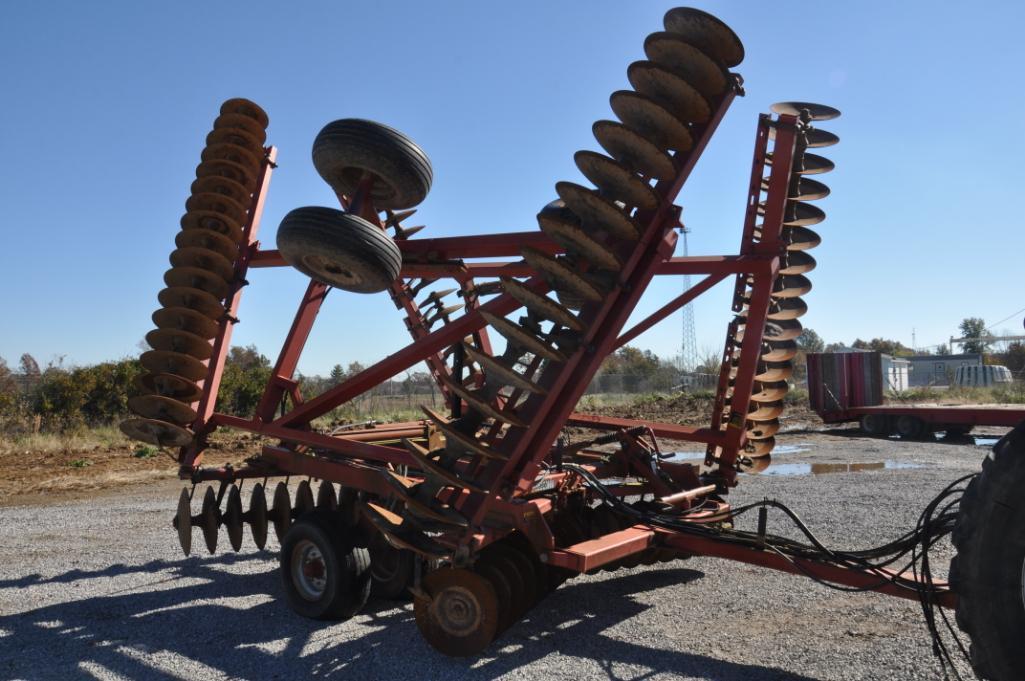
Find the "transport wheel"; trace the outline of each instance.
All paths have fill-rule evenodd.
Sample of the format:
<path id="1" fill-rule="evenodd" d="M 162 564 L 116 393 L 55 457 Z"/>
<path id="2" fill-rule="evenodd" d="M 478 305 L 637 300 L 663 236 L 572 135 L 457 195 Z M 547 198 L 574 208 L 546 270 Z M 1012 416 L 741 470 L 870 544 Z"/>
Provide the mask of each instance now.
<path id="1" fill-rule="evenodd" d="M 370 559 L 366 550 L 354 547 L 343 531 L 324 514 L 316 513 L 304 517 L 293 524 L 285 535 L 280 554 L 280 568 L 286 597 L 293 610 L 304 617 L 325 620 L 350 618 L 358 612 L 366 602 L 370 593 Z"/>
<path id="2" fill-rule="evenodd" d="M 1002 438 L 983 461 L 981 475 L 971 481 L 962 499 L 952 538 L 957 553 L 951 563 L 950 582 L 958 597 L 956 616 L 958 625 L 971 638 L 971 664 L 980 677 L 994 681 L 1017 681 L 1025 678 L 1025 648 L 1021 646 L 1025 625 L 1025 494 L 1025 422 Z"/>
<path id="3" fill-rule="evenodd" d="M 947 425 L 942 428 L 945 432 L 944 438 L 952 440 L 962 438 L 972 431 L 973 426 L 969 425 L 961 425 Z"/>
<path id="4" fill-rule="evenodd" d="M 282 256 L 292 267 L 317 280 L 344 290 L 361 293 L 372 293 L 386 290 L 399 276 L 402 259 L 398 247 L 384 231 L 360 217 L 329 208 L 305 207 L 290 211 L 281 222 L 277 235 L 277 244 Z"/>
<path id="5" fill-rule="evenodd" d="M 917 417 L 909 415 L 902 415 L 896 419 L 896 430 L 899 436 L 904 439 L 917 439 L 922 437 L 927 431 L 927 427 L 925 423 Z"/>
<path id="6" fill-rule="evenodd" d="M 884 436 L 889 435 L 892 431 L 891 420 L 886 415 L 880 414 L 866 414 L 861 417 L 860 422 L 861 430 L 867 434 L 875 436 Z"/>
<path id="7" fill-rule="evenodd" d="M 370 192 L 375 208 L 395 210 L 414 207 L 423 201 L 430 189 L 433 177 L 433 171 L 429 160 L 421 148 L 399 131 L 376 122 L 360 119 L 341 119 L 330 123 L 321 130 L 314 141 L 312 153 L 314 165 L 321 176 L 337 193 L 352 196 L 361 182 L 370 174 L 374 177 Z"/>
<path id="8" fill-rule="evenodd" d="M 427 642 L 441 653 L 451 656 L 471 656 L 482 652 L 495 638 L 500 617 L 499 602 L 495 587 L 485 576 L 466 569 L 442 568 L 430 573 L 424 577 L 421 586 L 427 597 L 417 597 L 414 601 L 414 613 L 417 626 Z"/>
<path id="9" fill-rule="evenodd" d="M 371 576 L 372 580 L 371 595 L 376 598 L 391 600 L 404 599 L 408 594 L 408 588 L 413 580 L 416 562 L 414 553 L 408 550 L 392 547 L 381 532 L 373 532 L 368 542 L 368 549 L 371 561 Z"/>

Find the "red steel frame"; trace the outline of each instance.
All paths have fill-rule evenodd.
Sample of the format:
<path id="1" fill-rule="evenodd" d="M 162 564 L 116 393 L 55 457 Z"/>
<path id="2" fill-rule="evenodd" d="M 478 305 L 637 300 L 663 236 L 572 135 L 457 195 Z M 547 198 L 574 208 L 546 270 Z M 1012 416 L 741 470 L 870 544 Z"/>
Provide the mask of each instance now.
<path id="1" fill-rule="evenodd" d="M 745 443 L 744 421 L 753 386 L 772 287 L 784 248 L 780 238 L 796 136 L 795 116 L 759 117 L 741 255 L 672 258 L 680 210 L 671 205 L 736 94 L 733 90 L 724 99 L 673 180 L 656 186 L 664 200 L 657 209 L 636 216 L 646 228 L 622 271 L 623 284 L 601 304 L 582 344 L 590 349 L 573 354 L 560 372 L 547 372 L 541 377 L 548 396 L 521 416 L 531 425 L 501 440 L 510 456 L 502 469 L 491 473 L 491 494 L 450 493 L 446 500 L 470 519 L 472 528 L 463 536 L 446 539 L 452 546 L 478 547 L 508 531 L 487 528 L 485 518 L 503 517 L 527 535 L 547 562 L 581 572 L 647 548 L 659 534 L 661 543 L 689 553 L 718 556 L 791 572 L 804 571 L 832 581 L 915 598 L 915 591 L 872 584 L 873 577 L 813 561 L 791 561 L 771 552 L 746 549 L 712 539 L 638 526 L 570 547 L 557 547 L 543 516 L 554 503 L 548 498 L 517 499 L 533 489 L 538 470 L 565 424 L 624 433 L 642 427 L 650 436 L 706 444 L 720 493 L 736 483 L 736 461 Z M 311 476 L 359 488 L 385 497 L 391 492 L 375 465 L 418 467 L 415 458 L 393 441 L 427 434 L 426 420 L 326 435 L 311 430 L 311 421 L 423 361 L 437 380 L 449 374 L 441 353 L 471 334 L 482 349 L 490 351 L 482 310 L 504 317 L 521 305 L 505 293 L 479 306 L 471 295 L 464 314 L 435 331 L 429 331 L 406 283 L 413 278 L 454 279 L 465 293 L 471 291 L 476 278 L 506 276 L 529 277 L 528 285 L 547 291 L 542 279 L 518 257 L 525 244 L 553 254 L 564 250 L 539 231 L 396 241 L 403 255 L 402 275 L 390 290 L 394 303 L 406 313 L 413 342 L 317 397 L 305 399 L 294 377 L 297 363 L 330 287 L 312 280 L 304 293 L 254 417 L 243 418 L 213 411 L 217 392 L 248 269 L 285 266 L 278 251 L 261 249 L 256 237 L 276 152 L 272 146 L 267 153 L 236 268 L 236 284 L 218 333 L 193 428 L 198 438 L 178 456 L 182 478 L 222 481 L 279 474 Z M 603 359 L 729 276 L 751 280 L 750 300 L 729 417 L 723 424 L 721 404 L 714 410 L 707 428 L 579 414 L 572 411 Z M 207 434 L 218 426 L 230 426 L 281 440 L 289 446 L 264 447 L 263 464 L 237 469 L 200 469 Z M 622 329 L 653 276 L 705 275 L 696 285 L 626 331 Z M 753 239 L 771 126 L 775 128 L 773 157 L 759 241 Z M 353 197 L 339 196 L 342 207 L 384 227 L 364 191 Z M 659 479 L 645 481 L 645 491 L 697 495 L 698 481 L 674 473 L 671 478 L 685 490 L 668 489 Z M 464 263 L 463 258 L 514 258 L 484 262 Z M 936 600 L 948 606 L 954 596 L 942 591 Z M 547 479 L 566 480 L 566 473 L 553 473 Z M 690 469 L 666 464 L 668 470 Z M 292 405 L 278 415 L 286 400 Z"/>

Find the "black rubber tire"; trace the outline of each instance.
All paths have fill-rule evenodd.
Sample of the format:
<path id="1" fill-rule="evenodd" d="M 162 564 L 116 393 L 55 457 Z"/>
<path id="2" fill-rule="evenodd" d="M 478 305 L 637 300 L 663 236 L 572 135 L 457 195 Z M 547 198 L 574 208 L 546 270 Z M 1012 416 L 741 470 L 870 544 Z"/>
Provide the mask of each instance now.
<path id="1" fill-rule="evenodd" d="M 370 595 L 371 585 L 370 559 L 368 551 L 354 546 L 348 533 L 335 522 L 330 513 L 314 512 L 304 516 L 293 524 L 284 536 L 279 557 L 279 565 L 286 598 L 290 606 L 296 613 L 312 619 L 325 620 L 347 619 L 355 615 L 366 603 Z M 321 595 L 313 599 L 303 596 L 293 579 L 291 562 L 295 550 L 306 542 L 311 542 L 323 557 L 325 586 Z"/>
<path id="2" fill-rule="evenodd" d="M 910 440 L 922 438 L 928 432 L 928 428 L 927 424 L 917 417 L 909 415 L 901 415 L 896 420 L 895 429 L 897 433 L 901 438 Z"/>
<path id="3" fill-rule="evenodd" d="M 338 193 L 352 196 L 366 171 L 378 177 L 371 191 L 374 207 L 380 210 L 412 208 L 422 202 L 430 190 L 433 178 L 432 166 L 427 156 L 421 148 L 402 133 L 383 124 L 361 119 L 340 119 L 326 125 L 316 137 L 312 148 L 313 163 L 321 177 Z"/>
<path id="4" fill-rule="evenodd" d="M 408 588 L 413 583 L 416 564 L 416 556 L 412 551 L 392 547 L 380 532 L 374 532 L 368 542 L 368 549 L 371 559 L 372 597 L 387 600 L 406 600 L 410 595 Z"/>
<path id="5" fill-rule="evenodd" d="M 892 420 L 887 416 L 883 414 L 864 414 L 860 420 L 860 426 L 862 431 L 869 435 L 878 436 L 887 436 L 892 432 L 893 428 Z"/>
<path id="6" fill-rule="evenodd" d="M 945 439 L 952 440 L 963 438 L 971 432 L 974 426 L 970 425 L 953 424 L 943 426 Z"/>
<path id="7" fill-rule="evenodd" d="M 1025 586 L 1025 455 L 1025 421 L 1001 439 L 983 462 L 981 475 L 971 481 L 962 499 L 952 538 L 956 551 L 950 567 L 950 582 L 958 598 L 956 617 L 958 625 L 970 637 L 972 665 L 979 677 L 993 681 L 1019 681 L 1025 678 Z"/>
<path id="8" fill-rule="evenodd" d="M 277 246 L 283 258 L 288 264 L 312 278 L 340 289 L 360 293 L 372 293 L 386 290 L 398 277 L 401 269 L 402 257 L 397 245 L 383 230 L 360 217 L 330 208 L 316 207 L 302 207 L 290 211 L 281 222 L 277 234 Z"/>

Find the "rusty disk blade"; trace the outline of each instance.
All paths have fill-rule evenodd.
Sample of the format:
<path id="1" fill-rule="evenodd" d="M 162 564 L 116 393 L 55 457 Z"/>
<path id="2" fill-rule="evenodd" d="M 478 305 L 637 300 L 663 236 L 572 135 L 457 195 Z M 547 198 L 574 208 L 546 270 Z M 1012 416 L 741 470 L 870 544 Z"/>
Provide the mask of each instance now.
<path id="1" fill-rule="evenodd" d="M 788 384 L 784 381 L 765 383 L 757 384 L 750 398 L 752 402 L 763 403 L 775 402 L 783 399 L 789 390 Z"/>
<path id="2" fill-rule="evenodd" d="M 322 480 L 318 488 L 316 500 L 316 506 L 317 510 L 328 511 L 335 511 L 338 507 L 338 501 L 334 486 L 330 481 Z"/>
<path id="3" fill-rule="evenodd" d="M 236 114 L 245 116 L 255 121 L 260 128 L 266 129 L 269 123 L 269 118 L 265 111 L 259 106 L 250 100 L 243 98 L 233 98 L 226 101 L 220 106 L 220 114 Z"/>
<path id="4" fill-rule="evenodd" d="M 173 374 L 163 373 L 146 373 L 136 378 L 136 385 L 144 392 L 164 396 L 181 402 L 188 403 L 197 401 L 202 396 L 202 389 L 194 382 Z"/>
<path id="5" fill-rule="evenodd" d="M 651 34 L 645 39 L 644 46 L 645 53 L 649 60 L 665 68 L 691 85 L 702 95 L 710 99 L 716 98 L 724 92 L 728 84 L 727 75 L 723 67 L 678 34 L 667 32 L 657 32 Z"/>
<path id="6" fill-rule="evenodd" d="M 293 512 L 294 518 L 299 518 L 315 510 L 315 501 L 310 482 L 308 480 L 304 480 L 299 483 L 296 492 Z"/>
<path id="7" fill-rule="evenodd" d="M 469 570 L 453 568 L 440 568 L 427 574 L 422 581 L 421 588 L 430 597 L 414 599 L 414 616 L 420 632 L 429 644 L 443 654 L 458 657 L 472 656 L 482 652 L 494 640 L 502 616 L 495 588 L 485 577 Z"/>
<path id="8" fill-rule="evenodd" d="M 699 124 L 707 123 L 711 116 L 711 109 L 707 100 L 697 89 L 685 80 L 659 65 L 649 61 L 636 61 L 629 66 L 627 72 L 628 79 L 635 90 L 650 97 L 667 109 L 676 113 L 685 122 Z"/>
<path id="9" fill-rule="evenodd" d="M 173 524 L 176 530 L 180 546 L 185 556 L 189 556 L 191 552 L 192 534 L 191 514 L 190 505 L 190 496 L 187 488 L 183 488 L 180 494 L 176 513 Z"/>
<path id="10" fill-rule="evenodd" d="M 481 311 L 482 315 L 490 325 L 510 342 L 530 353 L 556 361 L 565 361 L 565 356 L 559 350 L 549 343 L 539 338 L 528 330 L 513 322 L 485 311 Z"/>
<path id="11" fill-rule="evenodd" d="M 244 147 L 228 143 L 220 143 L 204 147 L 201 156 L 201 161 L 209 161 L 220 160 L 235 163 L 249 170 L 254 174 L 258 172 L 260 167 L 260 160 L 258 156 Z"/>
<path id="12" fill-rule="evenodd" d="M 245 519 L 250 525 L 250 531 L 255 545 L 261 550 L 265 547 L 268 533 L 268 514 L 264 486 L 260 483 L 256 483 L 253 487 L 250 497 L 249 510 L 246 514 Z"/>
<path id="13" fill-rule="evenodd" d="M 772 320 L 766 322 L 763 335 L 763 340 L 795 340 L 803 333 L 803 327 L 799 321 L 795 320 Z"/>
<path id="14" fill-rule="evenodd" d="M 810 127 L 806 127 L 803 131 L 799 131 L 798 135 L 803 135 L 806 148 L 819 148 L 832 146 L 839 143 L 840 139 L 836 134 L 816 128 Z M 770 123 L 769 134 L 770 139 L 775 139 L 776 135 L 776 127 L 774 122 Z"/>
<path id="15" fill-rule="evenodd" d="M 158 301 L 165 307 L 185 307 L 196 311 L 203 315 L 212 319 L 218 319 L 224 316 L 225 310 L 223 306 L 213 295 L 202 290 L 191 287 L 170 287 L 161 290 L 158 296 Z"/>
<path id="16" fill-rule="evenodd" d="M 731 68 L 739 64 L 744 59 L 744 48 L 739 38 L 726 24 L 716 17 L 703 11 L 687 7 L 680 7 L 669 10 L 665 15 L 663 22 L 667 31 L 679 35 L 714 60 Z"/>
<path id="17" fill-rule="evenodd" d="M 584 257 L 587 261 L 596 267 L 608 271 L 617 272 L 622 269 L 622 263 L 615 253 L 606 246 L 593 239 L 585 229 L 574 223 L 543 215 L 538 215 L 538 221 L 543 232 L 566 248 L 567 252 Z"/>
<path id="18" fill-rule="evenodd" d="M 822 199 L 828 196 L 831 192 L 830 188 L 824 183 L 802 176 L 792 176 L 788 194 L 788 199 L 793 200 L 806 201 Z M 761 185 L 762 191 L 768 191 L 769 187 L 769 183 L 768 178 L 763 178 Z"/>
<path id="19" fill-rule="evenodd" d="M 772 437 L 756 440 L 747 440 L 743 451 L 746 456 L 754 459 L 758 459 L 769 456 L 775 445 L 775 439 Z"/>
<path id="20" fill-rule="evenodd" d="M 809 226 L 822 222 L 826 216 L 825 212 L 821 209 L 811 204 L 792 200 L 788 200 L 784 209 L 783 220 L 782 224 L 789 226 Z M 758 205 L 757 213 L 762 217 L 765 213 L 765 206 L 764 202 Z"/>
<path id="21" fill-rule="evenodd" d="M 180 230 L 175 239 L 176 246 L 180 248 L 202 248 L 216 253 L 231 264 L 235 261 L 238 255 L 238 244 L 226 236 L 218 232 L 205 229 Z"/>
<path id="22" fill-rule="evenodd" d="M 549 297 L 537 292 L 515 279 L 503 277 L 502 282 L 503 290 L 536 314 L 575 331 L 582 331 L 585 327 L 570 310 Z"/>
<path id="23" fill-rule="evenodd" d="M 443 559 L 449 556 L 451 552 L 446 548 L 439 544 L 396 514 L 383 507 L 373 503 L 368 502 L 360 506 L 363 516 L 368 519 L 392 546 L 399 549 L 406 549 L 425 556 L 430 559 Z"/>
<path id="24" fill-rule="evenodd" d="M 177 425 L 159 420 L 140 418 L 123 420 L 119 425 L 120 430 L 129 438 L 162 447 L 182 447 L 192 443 L 193 433 Z"/>
<path id="25" fill-rule="evenodd" d="M 535 394 L 546 394 L 545 390 L 525 377 L 503 362 L 496 358 L 479 351 L 470 344 L 463 343 L 465 353 L 484 368 L 489 379 L 493 379 L 497 383 L 507 385 L 522 389 Z"/>
<path id="26" fill-rule="evenodd" d="M 229 285 L 223 278 L 201 269 L 193 267 L 173 267 L 165 272 L 164 280 L 168 287 L 181 287 L 196 288 L 211 294 L 216 299 L 223 300 L 229 292 Z"/>
<path id="27" fill-rule="evenodd" d="M 187 247 L 174 250 L 169 257 L 170 265 L 178 267 L 193 267 L 206 270 L 226 281 L 234 280 L 234 270 L 232 263 L 214 251 L 199 247 Z"/>
<path id="28" fill-rule="evenodd" d="M 780 427 L 780 423 L 778 419 L 768 420 L 770 421 L 756 422 L 749 422 L 747 425 L 747 436 L 749 440 L 760 440 L 768 438 L 776 434 Z"/>
<path id="29" fill-rule="evenodd" d="M 529 608 L 530 596 L 537 591 L 534 583 L 528 586 L 526 574 L 521 571 L 521 565 L 508 547 L 496 543 L 487 546 L 481 553 L 480 562 L 493 566 L 499 572 L 511 591 L 510 611 L 508 617 L 513 623 L 523 616 Z"/>
<path id="30" fill-rule="evenodd" d="M 500 409 L 492 405 L 491 401 L 467 389 L 448 378 L 441 379 L 452 393 L 458 396 L 474 409 L 480 413 L 497 420 L 518 427 L 525 427 L 528 425 L 512 411 Z"/>
<path id="31" fill-rule="evenodd" d="M 592 129 L 595 138 L 610 156 L 632 170 L 644 176 L 664 180 L 672 179 L 677 172 L 673 159 L 665 150 L 635 131 L 618 122 L 602 120 L 593 124 Z"/>
<path id="32" fill-rule="evenodd" d="M 806 295 L 812 288 L 811 281 L 802 275 L 781 275 L 776 278 L 773 287 L 772 296 L 776 298 L 791 298 Z"/>
<path id="33" fill-rule="evenodd" d="M 796 160 L 792 172 L 804 176 L 804 175 L 821 174 L 830 172 L 835 169 L 835 165 L 830 159 L 814 154 L 804 153 L 799 160 Z"/>
<path id="34" fill-rule="evenodd" d="M 402 443 L 417 462 L 417 466 L 422 469 L 427 476 L 435 479 L 441 483 L 459 489 L 464 489 L 479 493 L 487 493 L 486 489 L 450 470 L 436 461 L 428 450 L 407 438 L 402 438 Z"/>
<path id="35" fill-rule="evenodd" d="M 522 247 L 520 251 L 528 265 L 547 279 L 556 290 L 568 289 L 573 293 L 591 302 L 595 302 L 603 299 L 603 293 L 589 281 L 562 260 L 530 247 Z"/>
<path id="36" fill-rule="evenodd" d="M 175 329 L 191 333 L 205 340 L 212 339 L 218 332 L 219 326 L 215 321 L 199 312 L 183 306 L 174 306 L 157 309 L 152 315 L 152 319 L 158 328 L 165 329 Z"/>
<path id="37" fill-rule="evenodd" d="M 222 522 L 226 529 L 231 547 L 236 552 L 240 551 L 243 538 L 243 514 L 241 496 L 239 489 L 236 485 L 231 485 L 229 489 L 224 513 L 221 518 Z"/>
<path id="38" fill-rule="evenodd" d="M 792 377 L 793 369 L 789 362 L 766 362 L 761 364 L 755 376 L 755 380 L 765 382 L 784 381 L 788 380 Z"/>
<path id="39" fill-rule="evenodd" d="M 287 486 L 284 482 L 278 482 L 274 491 L 272 507 L 269 516 L 273 524 L 275 535 L 280 543 L 291 524 L 292 515 L 291 508 L 291 501 Z"/>
<path id="40" fill-rule="evenodd" d="M 180 225 L 183 230 L 209 230 L 223 235 L 235 243 L 241 241 L 243 234 L 241 223 L 236 222 L 226 215 L 217 212 L 196 210 L 187 212 L 181 219 Z"/>
<path id="41" fill-rule="evenodd" d="M 751 404 L 746 419 L 754 422 L 767 421 L 775 419 L 783 412 L 783 406 L 782 402 L 776 401 L 768 402 L 755 402 Z"/>
<path id="42" fill-rule="evenodd" d="M 188 355 L 174 352 L 152 350 L 141 354 L 140 361 L 144 368 L 154 373 L 168 373 L 181 376 L 189 380 L 196 381 L 204 379 L 207 373 L 207 367 L 200 361 Z"/>
<path id="43" fill-rule="evenodd" d="M 153 313 L 153 322 L 159 328 L 175 329 L 192 333 L 207 341 L 217 334 L 219 327 L 217 323 L 205 315 L 185 307 L 172 307 L 170 308 L 162 308 Z"/>
<path id="44" fill-rule="evenodd" d="M 754 457 L 748 454 L 738 464 L 739 471 L 749 474 L 757 474 L 765 471 L 771 465 L 771 456 L 767 454 L 759 457 Z"/>
<path id="45" fill-rule="evenodd" d="M 260 146 L 262 147 L 266 140 L 266 130 L 257 121 L 250 117 L 235 113 L 223 113 L 214 120 L 213 129 L 229 128 L 242 129 L 251 136 L 257 139 Z"/>
<path id="46" fill-rule="evenodd" d="M 488 459 L 507 460 L 506 456 L 482 443 L 475 438 L 457 429 L 455 423 L 448 421 L 444 416 L 425 406 L 420 407 L 426 415 L 445 436 L 447 444 L 454 443 L 468 451 Z"/>
<path id="47" fill-rule="evenodd" d="M 588 301 L 581 297 L 567 290 L 556 290 L 555 292 L 559 303 L 568 309 L 579 311 L 586 305 Z"/>
<path id="48" fill-rule="evenodd" d="M 659 148 L 676 150 L 682 152 L 689 151 L 693 146 L 693 138 L 686 124 L 648 96 L 629 90 L 619 90 L 610 97 L 610 104 L 613 111 L 623 123 Z"/>
<path id="49" fill-rule="evenodd" d="M 206 145 L 229 144 L 240 146 L 259 158 L 263 155 L 263 146 L 258 137 L 252 135 L 244 129 L 239 127 L 223 127 L 219 128 L 215 127 L 206 137 Z"/>
<path id="50" fill-rule="evenodd" d="M 556 183 L 556 189 L 572 217 L 568 217 L 542 212 L 538 217 L 540 223 L 542 218 L 572 224 L 578 219 L 582 227 L 592 231 L 603 231 L 622 239 L 637 239 L 640 234 L 640 229 L 634 220 L 630 218 L 620 205 L 600 195 L 595 191 L 577 184 L 565 181 Z"/>
<path id="51" fill-rule="evenodd" d="M 224 177 L 232 180 L 245 187 L 247 191 L 251 193 L 255 191 L 257 183 L 257 176 L 256 171 L 226 160 L 203 161 L 196 169 L 196 178 L 217 177 Z"/>
<path id="52" fill-rule="evenodd" d="M 635 173 L 605 155 L 590 151 L 577 151 L 573 158 L 580 172 L 597 187 L 603 195 L 623 202 L 628 206 L 633 206 L 643 210 L 651 210 L 658 206 L 659 197 L 652 187 Z"/>
<path id="53" fill-rule="evenodd" d="M 807 304 L 799 297 L 797 298 L 771 300 L 767 318 L 771 320 L 783 320 L 796 319 L 804 315 L 807 311 Z M 796 253 L 799 251 L 788 251 L 788 253 Z"/>
<path id="54" fill-rule="evenodd" d="M 242 226 L 247 220 L 246 207 L 226 195 L 217 193 L 192 194 L 187 200 L 185 205 L 187 212 L 197 212 L 204 211 L 226 216 L 234 222 Z"/>
<path id="55" fill-rule="evenodd" d="M 813 270 L 817 264 L 815 259 L 811 255 L 804 251 L 787 251 L 785 255 L 781 260 L 781 268 L 778 273 L 784 275 L 804 274 Z"/>
<path id="56" fill-rule="evenodd" d="M 215 554 L 221 517 L 215 494 L 212 487 L 207 487 L 204 496 L 201 510 L 198 521 L 205 541 L 206 546 L 210 554 Z"/>
<path id="57" fill-rule="evenodd" d="M 187 405 L 174 399 L 158 395 L 143 395 L 129 398 L 128 406 L 131 411 L 143 417 L 181 425 L 192 423 L 196 419 L 197 413 Z"/>
<path id="58" fill-rule="evenodd" d="M 427 503 L 421 501 L 415 497 L 411 491 L 418 484 L 409 478 L 397 474 L 392 471 L 384 471 L 384 478 L 387 484 L 392 488 L 395 497 L 402 501 L 408 511 L 420 517 L 459 527 L 468 527 L 468 521 L 459 513 L 450 507 L 441 504 L 438 500 L 433 498 Z"/>
<path id="59" fill-rule="evenodd" d="M 796 354 L 797 350 L 796 341 L 768 341 L 763 344 L 763 351 L 759 358 L 767 362 L 785 362 L 791 360 Z"/>
<path id="60" fill-rule="evenodd" d="M 146 340 L 154 350 L 176 352 L 186 354 L 201 360 L 209 359 L 212 354 L 212 347 L 209 341 L 197 335 L 178 329 L 166 328 L 153 330 L 146 334 Z"/>
<path id="61" fill-rule="evenodd" d="M 252 199 L 251 193 L 241 184 L 230 178 L 218 176 L 209 176 L 204 178 L 198 178 L 191 183 L 190 191 L 192 195 L 209 194 L 224 195 L 242 207 L 248 207 Z"/>
<path id="62" fill-rule="evenodd" d="M 806 102 L 792 101 L 780 102 L 771 105 L 770 110 L 776 114 L 785 115 L 802 116 L 806 111 L 809 116 L 808 120 L 818 121 L 835 119 L 841 115 L 841 112 L 835 108 L 820 104 Z"/>

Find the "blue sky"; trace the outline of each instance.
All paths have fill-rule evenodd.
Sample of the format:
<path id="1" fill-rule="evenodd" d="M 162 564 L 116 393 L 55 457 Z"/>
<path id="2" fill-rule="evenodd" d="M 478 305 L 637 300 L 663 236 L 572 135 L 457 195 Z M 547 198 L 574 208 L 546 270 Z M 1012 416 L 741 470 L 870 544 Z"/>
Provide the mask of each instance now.
<path id="1" fill-rule="evenodd" d="M 556 180 L 581 180 L 571 158 L 577 149 L 599 149 L 589 133 L 592 121 L 610 117 L 608 94 L 629 86 L 624 73 L 671 4 L 651 2 L 113 3 L 4 3 L 0 16 L 0 149 L 0 197 L 4 248 L 0 249 L 0 355 L 14 365 L 22 352 L 77 365 L 135 354 L 146 331 L 204 140 L 221 101 L 236 96 L 250 97 L 270 112 L 269 142 L 279 147 L 280 168 L 274 175 L 261 234 L 270 247 L 281 216 L 299 205 L 333 205 L 333 195 L 311 167 L 309 146 L 320 127 L 338 117 L 370 117 L 405 131 L 427 151 L 434 165 L 436 183 L 419 213 L 431 237 L 535 229 L 534 213 L 553 197 Z M 735 1 L 700 4 L 729 23 L 744 41 L 747 96 L 736 102 L 680 197 L 695 255 L 737 251 L 757 112 L 784 98 L 820 101 L 840 108 L 845 116 L 822 126 L 840 135 L 842 144 L 826 151 L 839 168 L 825 178 L 834 195 L 819 204 L 828 212 L 805 323 L 829 341 L 883 336 L 923 345 L 944 342 L 966 315 L 997 321 L 1021 308 L 1021 160 L 1025 154 L 1022 82 L 1024 5 L 1010 2 L 963 4 L 926 2 L 756 3 Z M 407 343 L 402 321 L 385 295 L 336 294 L 327 302 L 300 369 L 325 373 L 335 362 L 371 361 Z M 234 339 L 275 356 L 306 281 L 288 268 L 252 272 Z M 728 315 L 730 290 L 721 286 L 695 304 L 699 347 L 718 353 Z M 666 357 L 679 351 L 678 315 L 635 342 Z M 639 315 L 679 293 L 679 281 L 661 281 L 650 289 Z M 1020 315 L 997 328 L 1020 329 Z"/>

